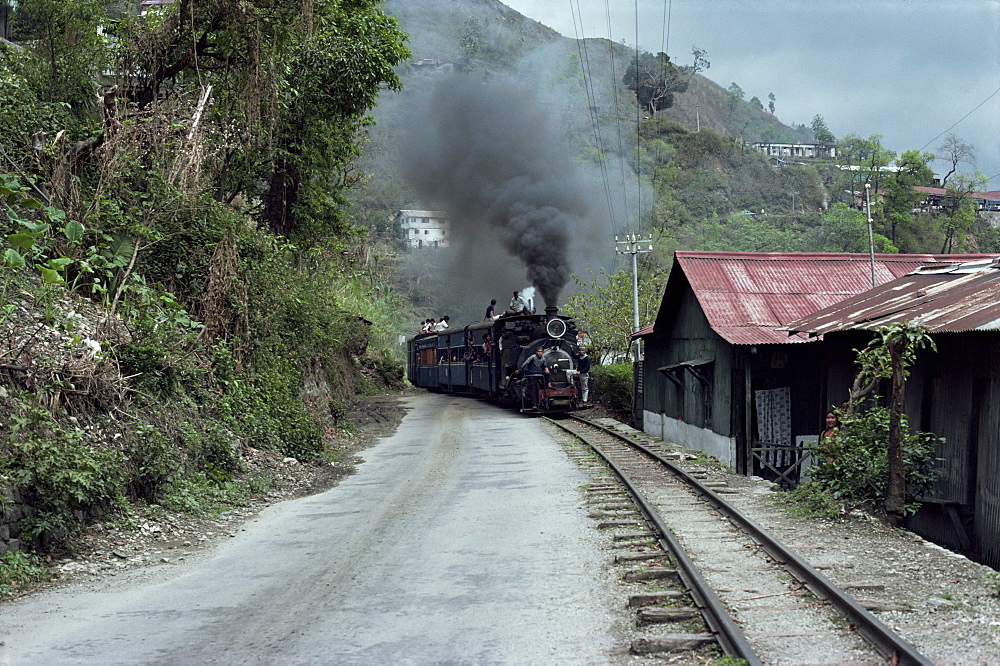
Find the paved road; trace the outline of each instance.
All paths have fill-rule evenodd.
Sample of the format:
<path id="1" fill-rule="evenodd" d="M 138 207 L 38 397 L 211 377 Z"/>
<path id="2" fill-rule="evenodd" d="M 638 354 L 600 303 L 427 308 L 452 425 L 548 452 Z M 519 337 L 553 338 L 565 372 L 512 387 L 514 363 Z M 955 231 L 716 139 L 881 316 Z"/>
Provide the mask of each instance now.
<path id="1" fill-rule="evenodd" d="M 0 663 L 359 663 L 606 662 L 612 660 L 614 618 L 609 616 L 611 593 L 599 572 L 603 565 L 595 532 L 578 493 L 566 491 L 586 481 L 538 421 L 474 400 L 422 393 L 405 400 L 410 410 L 395 434 L 362 454 L 366 461 L 355 474 L 327 493 L 273 506 L 205 561 L 166 568 L 161 580 L 100 591 L 62 589 L 0 609 Z"/>

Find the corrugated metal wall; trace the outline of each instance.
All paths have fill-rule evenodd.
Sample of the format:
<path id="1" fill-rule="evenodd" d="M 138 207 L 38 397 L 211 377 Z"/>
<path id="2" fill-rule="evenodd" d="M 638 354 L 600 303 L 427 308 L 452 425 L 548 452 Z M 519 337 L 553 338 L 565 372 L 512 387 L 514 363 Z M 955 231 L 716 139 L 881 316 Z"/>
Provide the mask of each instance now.
<path id="1" fill-rule="evenodd" d="M 994 568 L 1000 568 L 1000 333 L 940 333 L 934 337 L 939 351 L 924 350 L 920 352 L 907 380 L 905 411 L 913 428 L 934 433 L 946 441 L 939 450 L 939 477 L 933 497 L 938 503 L 928 505 L 909 522 L 919 534 L 938 543 L 957 549 L 960 541 L 953 522 L 944 515 L 950 509 L 963 518 L 972 549 L 969 555 Z M 828 376 L 827 395 L 836 401 L 847 392 L 854 375 L 854 348 L 860 348 L 872 337 L 869 333 L 828 334 L 825 344 Z"/>

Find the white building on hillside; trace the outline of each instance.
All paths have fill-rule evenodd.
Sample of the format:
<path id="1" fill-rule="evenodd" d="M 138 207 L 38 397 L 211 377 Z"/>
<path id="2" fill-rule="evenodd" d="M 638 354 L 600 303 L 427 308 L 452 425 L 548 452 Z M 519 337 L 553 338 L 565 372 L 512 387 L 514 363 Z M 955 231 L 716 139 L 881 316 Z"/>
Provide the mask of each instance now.
<path id="1" fill-rule="evenodd" d="M 836 158 L 836 146 L 824 144 L 800 144 L 757 142 L 752 145 L 755 149 L 772 157 L 813 158 Z"/>
<path id="2" fill-rule="evenodd" d="M 443 211 L 400 210 L 396 217 L 399 223 L 403 239 L 410 248 L 429 248 L 448 247 L 450 243 L 450 218 L 448 213 Z"/>

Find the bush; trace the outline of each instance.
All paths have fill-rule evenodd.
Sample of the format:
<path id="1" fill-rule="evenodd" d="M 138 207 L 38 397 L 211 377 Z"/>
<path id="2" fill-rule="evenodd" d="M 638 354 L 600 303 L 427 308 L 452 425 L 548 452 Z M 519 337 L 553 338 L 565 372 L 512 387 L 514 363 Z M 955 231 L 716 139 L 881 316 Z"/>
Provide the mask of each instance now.
<path id="1" fill-rule="evenodd" d="M 863 413 L 843 418 L 839 434 L 833 439 L 819 444 L 815 464 L 809 469 L 813 480 L 798 492 L 816 497 L 824 497 L 840 506 L 842 510 L 863 506 L 876 509 L 885 500 L 888 483 L 888 465 L 887 448 L 889 424 L 889 410 L 885 407 L 875 407 Z M 930 433 L 909 431 L 904 417 L 903 422 L 904 439 L 902 444 L 908 497 L 921 496 L 931 492 L 936 476 L 934 469 L 937 447 L 944 441 Z M 907 510 L 912 513 L 919 505 L 915 503 L 907 505 Z"/>
<path id="2" fill-rule="evenodd" d="M 83 431 L 63 429 L 56 425 L 48 411 L 32 407 L 25 417 L 15 416 L 11 439 L 0 462 L 0 472 L 33 508 L 33 514 L 20 523 L 26 539 L 53 538 L 58 539 L 77 528 L 91 509 L 108 507 L 121 494 L 124 478 L 121 453 L 91 445 Z"/>
<path id="3" fill-rule="evenodd" d="M 45 565 L 45 561 L 38 555 L 24 552 L 8 552 L 0 556 L 0 595 L 12 595 L 33 585 L 51 580 L 53 575 Z"/>
<path id="4" fill-rule="evenodd" d="M 323 450 L 322 437 L 300 395 L 302 380 L 301 376 L 293 367 L 261 369 L 253 382 L 247 381 L 233 382 L 219 401 L 224 423 L 255 448 L 274 451 L 303 460 L 317 458 Z"/>
<path id="5" fill-rule="evenodd" d="M 632 410 L 633 374 L 633 366 L 630 362 L 611 365 L 601 366 L 594 366 L 591 373 L 594 377 L 594 392 L 609 409 L 620 414 L 631 414 Z"/>

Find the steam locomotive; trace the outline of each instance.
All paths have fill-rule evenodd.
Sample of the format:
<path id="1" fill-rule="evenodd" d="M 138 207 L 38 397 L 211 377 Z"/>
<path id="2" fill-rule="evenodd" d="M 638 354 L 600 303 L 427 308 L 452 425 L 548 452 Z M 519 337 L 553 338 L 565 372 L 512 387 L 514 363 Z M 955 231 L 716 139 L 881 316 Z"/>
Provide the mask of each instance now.
<path id="1" fill-rule="evenodd" d="M 505 315 L 494 321 L 485 321 L 443 331 L 420 334 L 408 341 L 408 378 L 413 385 L 448 393 L 464 394 L 488 398 L 508 406 L 516 406 L 524 412 L 557 413 L 579 408 L 579 394 L 574 380 L 577 328 L 572 320 L 558 314 L 558 308 L 548 307 L 543 314 Z M 528 392 L 533 385 L 518 369 L 524 360 L 535 353 L 538 348 L 544 349 L 543 359 L 550 369 L 547 381 L 538 383 L 537 409 L 531 409 L 532 401 Z"/>

